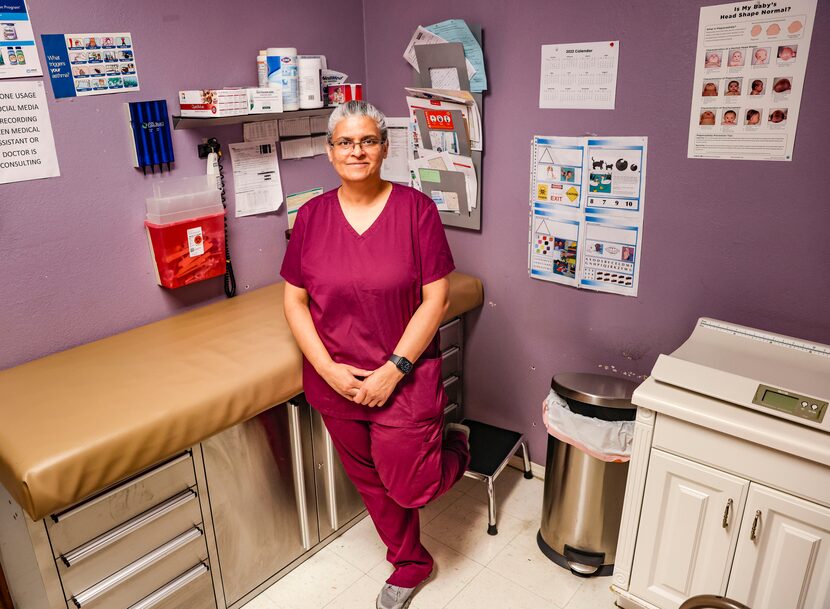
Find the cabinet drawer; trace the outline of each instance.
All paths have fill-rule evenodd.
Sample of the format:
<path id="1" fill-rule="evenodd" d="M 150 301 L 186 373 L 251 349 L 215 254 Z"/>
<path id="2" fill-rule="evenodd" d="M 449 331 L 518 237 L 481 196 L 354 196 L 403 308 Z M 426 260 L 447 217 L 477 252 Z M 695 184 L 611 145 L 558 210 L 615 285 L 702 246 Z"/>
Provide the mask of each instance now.
<path id="1" fill-rule="evenodd" d="M 110 531 L 63 555 L 56 561 L 66 596 L 72 597 L 130 564 L 184 532 L 201 523 L 199 503 L 195 490 L 187 489 Z"/>
<path id="2" fill-rule="evenodd" d="M 461 382 L 458 376 L 453 375 L 446 378 L 443 382 L 448 399 L 448 404 L 460 403 L 461 399 Z"/>
<path id="3" fill-rule="evenodd" d="M 196 527 L 191 528 L 99 582 L 67 599 L 67 608 L 72 609 L 126 609 L 138 603 L 182 574 L 200 563 L 207 563 L 207 551 L 203 531 Z"/>
<path id="4" fill-rule="evenodd" d="M 453 347 L 442 353 L 442 378 L 446 379 L 452 375 L 456 375 L 460 373 L 462 364 L 461 357 L 461 349 L 457 347 Z"/>
<path id="5" fill-rule="evenodd" d="M 208 567 L 205 563 L 200 563 L 174 579 L 129 608 L 129 609 L 216 609 L 216 603 Z"/>
<path id="6" fill-rule="evenodd" d="M 451 347 L 462 347 L 462 322 L 460 318 L 458 318 L 443 325 L 439 328 L 440 351 L 445 351 Z"/>
<path id="7" fill-rule="evenodd" d="M 71 551 L 181 492 L 195 485 L 195 476 L 191 456 L 188 452 L 157 466 L 71 508 L 45 519 L 49 535 L 56 558 Z"/>

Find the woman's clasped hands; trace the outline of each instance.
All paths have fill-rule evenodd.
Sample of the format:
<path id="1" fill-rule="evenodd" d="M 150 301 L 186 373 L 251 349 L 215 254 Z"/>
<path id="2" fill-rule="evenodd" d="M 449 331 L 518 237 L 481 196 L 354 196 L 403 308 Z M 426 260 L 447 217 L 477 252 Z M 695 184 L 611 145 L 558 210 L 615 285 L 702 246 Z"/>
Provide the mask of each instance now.
<path id="1" fill-rule="evenodd" d="M 328 384 L 338 393 L 350 401 L 370 407 L 376 407 L 383 406 L 397 385 L 404 375 L 390 360 L 374 371 L 365 370 L 346 364 L 331 362 L 321 375 Z"/>

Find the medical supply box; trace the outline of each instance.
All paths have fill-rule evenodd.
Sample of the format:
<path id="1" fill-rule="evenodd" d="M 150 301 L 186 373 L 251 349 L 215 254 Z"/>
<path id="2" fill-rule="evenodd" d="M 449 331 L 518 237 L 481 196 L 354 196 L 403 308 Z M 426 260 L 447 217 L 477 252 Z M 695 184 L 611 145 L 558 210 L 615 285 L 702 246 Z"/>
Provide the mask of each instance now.
<path id="1" fill-rule="evenodd" d="M 225 253 L 224 208 L 214 175 L 192 177 L 160 181 L 154 185 L 154 197 L 146 199 L 146 214 L 145 226 L 157 283 L 165 288 L 175 288 L 225 274 L 226 266 Z"/>
<path id="2" fill-rule="evenodd" d="M 213 89 L 179 91 L 180 115 L 184 117 L 194 117 L 199 118 L 222 117 L 244 115 L 248 114 L 248 94 L 246 89 L 242 88 Z"/>
<path id="3" fill-rule="evenodd" d="M 247 88 L 248 110 L 248 114 L 277 113 L 283 112 L 282 93 L 282 89 L 275 87 L 267 87 L 263 88 Z"/>

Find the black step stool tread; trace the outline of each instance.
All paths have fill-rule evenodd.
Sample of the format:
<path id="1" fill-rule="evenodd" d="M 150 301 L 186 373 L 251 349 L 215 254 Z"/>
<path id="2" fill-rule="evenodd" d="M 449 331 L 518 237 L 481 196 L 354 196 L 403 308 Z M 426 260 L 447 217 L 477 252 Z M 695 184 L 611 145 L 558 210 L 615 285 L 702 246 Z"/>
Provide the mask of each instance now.
<path id="1" fill-rule="evenodd" d="M 470 444 L 471 460 L 468 470 L 486 476 L 493 476 L 499 468 L 512 454 L 521 438 L 521 434 L 517 432 L 508 430 L 470 419 L 465 419 L 460 423 L 470 428 Z"/>

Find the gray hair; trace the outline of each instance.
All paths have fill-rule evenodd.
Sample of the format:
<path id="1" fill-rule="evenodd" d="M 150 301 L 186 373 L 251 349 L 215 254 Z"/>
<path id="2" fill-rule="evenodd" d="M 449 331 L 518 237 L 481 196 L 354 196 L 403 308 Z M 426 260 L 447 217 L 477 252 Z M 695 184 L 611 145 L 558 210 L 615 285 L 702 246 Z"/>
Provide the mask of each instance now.
<path id="1" fill-rule="evenodd" d="M 379 129 L 382 143 L 387 140 L 387 129 L 385 115 L 373 105 L 365 101 L 359 100 L 352 100 L 338 106 L 332 113 L 329 118 L 326 137 L 329 144 L 331 144 L 333 133 L 337 125 L 343 120 L 352 117 L 359 117 L 364 116 L 370 118 L 375 121 Z"/>

